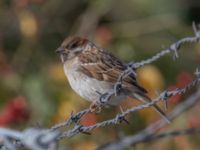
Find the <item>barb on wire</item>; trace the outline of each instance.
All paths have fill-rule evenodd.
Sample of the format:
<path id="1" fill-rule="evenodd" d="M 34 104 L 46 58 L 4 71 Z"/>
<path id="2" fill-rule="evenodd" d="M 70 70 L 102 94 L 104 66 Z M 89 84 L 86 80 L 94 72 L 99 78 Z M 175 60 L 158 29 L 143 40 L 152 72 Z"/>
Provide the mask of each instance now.
<path id="1" fill-rule="evenodd" d="M 50 131 L 54 131 L 60 128 L 65 127 L 69 127 L 71 123 L 77 123 L 83 115 L 84 115 L 90 112 L 90 109 L 85 109 L 75 114 L 73 113 L 72 112 L 70 118 L 68 119 L 64 122 L 57 124 L 50 128 Z"/>
<path id="2" fill-rule="evenodd" d="M 149 64 L 155 61 L 165 55 L 169 53 L 174 52 L 174 56 L 177 57 L 178 57 L 178 50 L 180 50 L 181 46 L 184 46 L 182 45 L 194 42 L 198 42 L 200 39 L 200 31 L 198 27 L 195 23 L 192 24 L 194 32 L 194 36 L 188 37 L 183 38 L 174 43 L 169 46 L 169 48 L 163 50 L 155 55 L 151 58 L 149 58 L 149 59 L 134 63 L 133 66 L 134 68 L 138 68 L 144 65 Z"/>

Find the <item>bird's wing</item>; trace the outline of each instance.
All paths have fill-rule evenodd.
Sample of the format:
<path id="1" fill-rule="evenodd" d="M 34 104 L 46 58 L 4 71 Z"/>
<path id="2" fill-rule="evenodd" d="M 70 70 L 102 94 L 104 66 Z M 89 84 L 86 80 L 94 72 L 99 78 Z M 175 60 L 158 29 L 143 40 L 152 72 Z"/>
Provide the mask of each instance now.
<path id="1" fill-rule="evenodd" d="M 106 81 L 111 83 L 114 84 L 117 82 L 118 78 L 121 74 L 126 68 L 126 66 L 121 60 L 109 53 L 102 50 L 102 51 L 93 51 L 86 51 L 79 56 L 79 60 L 80 60 L 82 64 L 80 68 L 80 72 L 81 71 L 88 76 L 92 78 L 96 79 L 100 81 Z M 147 93 L 147 91 L 137 83 L 136 78 L 133 73 L 123 80 L 123 86 L 129 89 L 134 87 L 141 92 Z"/>

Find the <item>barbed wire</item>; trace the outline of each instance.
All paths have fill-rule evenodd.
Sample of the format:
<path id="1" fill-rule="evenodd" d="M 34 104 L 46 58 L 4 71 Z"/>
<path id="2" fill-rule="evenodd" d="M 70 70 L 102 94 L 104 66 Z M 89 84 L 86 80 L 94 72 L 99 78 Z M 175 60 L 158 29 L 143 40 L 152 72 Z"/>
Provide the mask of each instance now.
<path id="1" fill-rule="evenodd" d="M 44 129 L 34 128 L 30 128 L 26 129 L 23 131 L 22 132 L 14 130 L 2 128 L 0 128 L 0 143 L 3 143 L 2 145 L 0 144 L 0 149 L 3 150 L 15 150 L 19 147 L 24 147 L 29 148 L 35 150 L 56 150 L 57 141 L 55 140 L 60 136 L 60 132 L 59 131 L 47 132 L 48 131 Z"/>
<path id="2" fill-rule="evenodd" d="M 18 147 L 25 147 L 33 149 L 42 150 L 47 149 L 48 146 L 50 150 L 54 150 L 56 142 L 61 139 L 64 138 L 65 135 L 56 131 L 49 132 L 47 129 L 37 129 L 31 128 L 21 132 L 9 129 L 5 129 L 1 128 L 0 131 L 0 138 L 3 137 L 4 141 L 7 149 L 15 149 Z M 174 110 L 169 116 L 170 119 L 173 119 L 189 108 L 193 106 L 199 99 L 200 101 L 200 90 L 198 90 L 197 93 L 188 98 L 187 100 L 177 106 Z M 136 137 L 134 141 L 131 144 L 131 145 L 140 143 L 141 142 L 145 141 L 145 139 L 155 132 L 155 131 L 163 126 L 163 125 L 167 123 L 163 120 L 159 120 L 159 121 L 151 125 L 146 129 L 138 135 L 134 135 L 133 137 Z M 69 131 L 72 133 L 76 133 L 76 134 L 85 132 L 87 130 L 83 128 L 80 128 L 80 126 L 76 126 L 73 130 Z M 112 150 L 112 146 L 107 149 Z M 0 149 L 3 150 L 6 148 L 2 147 Z M 127 142 L 126 144 L 126 148 L 128 146 Z M 118 148 L 120 146 L 116 144 Z M 13 139 L 13 141 L 10 140 Z M 119 141 L 118 144 L 120 143 Z M 52 145 L 51 147 L 49 146 Z"/>
<path id="3" fill-rule="evenodd" d="M 143 65 L 149 64 L 157 60 L 163 56 L 172 52 L 174 52 L 174 57 L 177 58 L 178 58 L 178 51 L 182 46 L 183 45 L 187 43 L 198 42 L 200 39 L 200 35 L 199 24 L 197 27 L 193 21 L 192 28 L 193 26 L 194 36 L 188 37 L 183 38 L 174 43 L 169 46 L 169 48 L 162 50 L 161 51 L 150 58 L 143 60 L 139 62 L 132 62 L 128 64 L 127 65 L 127 69 L 122 72 L 119 76 L 117 81 L 115 85 L 114 86 L 114 90 L 109 93 L 100 93 L 99 92 L 100 96 L 98 103 L 100 105 L 106 105 L 106 103 L 110 98 L 112 95 L 117 96 L 120 91 L 122 87 L 123 82 L 122 84 L 124 78 L 128 77 L 130 74 L 134 74 L 136 77 L 136 73 L 135 70 L 140 67 L 145 66 Z M 84 115 L 90 112 L 90 109 L 86 109 L 74 114 L 73 112 L 71 115 L 66 121 L 56 125 L 51 128 L 51 131 L 60 128 L 65 127 L 65 128 L 70 126 L 73 123 L 77 123 L 83 115 Z"/>
<path id="4" fill-rule="evenodd" d="M 125 121 L 125 117 L 130 113 L 131 113 L 147 108 L 151 107 L 160 101 L 166 101 L 171 97 L 176 95 L 180 95 L 183 94 L 192 87 L 196 85 L 196 84 L 200 82 L 200 73 L 197 68 L 195 72 L 196 77 L 197 78 L 183 88 L 178 88 L 174 90 L 169 91 L 165 91 L 160 94 L 157 98 L 148 103 L 134 107 L 130 108 L 125 111 L 123 111 L 119 113 L 113 118 L 112 119 L 101 122 L 94 125 L 88 126 L 77 125 L 71 130 L 67 131 L 63 133 L 62 134 L 59 138 L 70 137 L 75 135 L 79 133 L 86 133 L 94 129 L 107 126 L 110 125 L 115 125 L 120 123 L 123 121 Z"/>
<path id="5" fill-rule="evenodd" d="M 200 40 L 200 29 L 199 31 L 200 25 L 196 25 L 194 21 L 192 24 L 192 26 L 194 34 L 194 36 L 188 37 L 183 38 L 174 43 L 173 43 L 167 48 L 162 50 L 156 54 L 152 56 L 152 57 L 145 60 L 144 60 L 137 62 L 131 62 L 127 64 L 127 69 L 123 72 L 121 74 L 118 78 L 116 85 L 118 84 L 122 84 L 123 78 L 125 78 L 131 74 L 131 73 L 136 74 L 135 71 L 138 68 L 143 66 L 147 64 L 149 64 L 159 59 L 167 54 L 174 52 L 172 53 L 174 53 L 173 57 L 174 59 L 179 57 L 178 52 L 183 45 L 186 44 L 190 43 L 197 42 Z"/>
<path id="6" fill-rule="evenodd" d="M 142 143 L 146 142 L 149 142 L 160 139 L 161 138 L 173 137 L 185 135 L 200 134 L 200 128 L 188 128 L 186 129 L 178 130 L 163 132 L 156 135 L 155 133 L 149 134 L 139 141 L 138 140 L 137 144 L 144 142 Z M 111 149 L 105 149 L 105 147 L 102 147 L 97 150 L 113 150 Z M 135 144 L 133 145 L 132 143 L 132 147 L 136 145 Z M 127 148 L 130 145 L 126 145 Z M 119 149 L 114 149 L 117 150 Z"/>
<path id="7" fill-rule="evenodd" d="M 189 84 L 185 87 L 181 89 L 177 89 L 170 91 L 165 91 L 160 94 L 156 99 L 151 102 L 135 107 L 130 108 L 117 114 L 114 118 L 101 122 L 95 124 L 90 126 L 83 126 L 79 124 L 80 120 L 82 116 L 90 112 L 90 109 L 85 109 L 77 113 L 76 114 L 72 112 L 70 117 L 65 121 L 60 123 L 53 126 L 49 129 L 40 129 L 30 128 L 26 129 L 22 132 L 8 129 L 0 128 L 0 143 L 3 143 L 0 149 L 9 149 L 14 150 L 22 146 L 32 149 L 42 150 L 47 149 L 55 150 L 57 141 L 64 138 L 73 136 L 79 133 L 89 134 L 90 131 L 97 128 L 118 124 L 124 121 L 127 122 L 125 116 L 129 114 L 145 108 L 151 107 L 152 106 L 160 101 L 165 101 L 166 103 L 169 98 L 178 94 L 182 94 L 184 93 L 193 86 L 197 84 L 200 80 L 200 74 L 197 68 L 196 73 L 196 79 Z M 108 93 L 99 93 L 99 100 L 97 100 L 98 107 L 102 107 L 106 106 L 111 96 L 118 96 L 119 93 L 123 86 L 123 79 L 127 77 L 131 74 L 137 75 L 136 74 L 135 70 L 140 67 L 144 65 L 149 64 L 157 60 L 163 56 L 169 53 L 174 52 L 174 58 L 178 58 L 178 51 L 182 45 L 187 43 L 198 42 L 200 39 L 200 32 L 197 26 L 193 22 L 193 28 L 195 35 L 190 37 L 185 37 L 174 43 L 169 46 L 169 48 L 163 50 L 152 57 L 148 59 L 139 62 L 131 63 L 127 64 L 127 69 L 119 76 L 117 81 L 112 91 Z M 58 130 L 63 127 L 68 130 L 60 133 Z M 70 126 L 73 124 L 74 125 L 71 129 Z"/>
<path id="8" fill-rule="evenodd" d="M 200 128 L 186 128 L 188 129 L 177 130 L 165 132 L 160 133 L 156 135 L 154 134 L 148 136 L 142 141 L 140 142 L 148 142 L 162 138 L 170 137 L 175 136 L 179 136 L 189 134 L 196 134 L 200 133 Z"/>
<path id="9" fill-rule="evenodd" d="M 157 131 L 167 125 L 169 125 L 162 119 L 159 120 L 149 125 L 144 129 L 133 135 L 127 136 L 112 142 L 105 144 L 102 145 L 97 148 L 97 150 L 120 150 L 127 147 L 132 146 L 134 146 L 140 143 L 149 136 L 155 134 L 156 134 Z M 198 90 L 184 101 L 176 106 L 173 110 L 168 116 L 168 117 L 170 120 L 174 120 L 176 117 L 181 115 L 190 108 L 191 108 L 199 102 L 200 102 L 200 89 L 198 89 Z"/>

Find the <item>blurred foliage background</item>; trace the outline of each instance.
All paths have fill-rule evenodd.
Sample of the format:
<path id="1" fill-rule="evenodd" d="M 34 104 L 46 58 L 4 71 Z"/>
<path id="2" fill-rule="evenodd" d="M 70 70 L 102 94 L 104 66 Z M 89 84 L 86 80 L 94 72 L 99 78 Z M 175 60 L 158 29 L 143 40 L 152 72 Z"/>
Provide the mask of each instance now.
<path id="1" fill-rule="evenodd" d="M 200 20 L 200 1 L 196 0 L 156 0 L 152 1 L 146 0 L 84 0 L 80 1 L 76 0 L 1 0 L 0 3 L 0 126 L 21 129 L 27 127 L 39 125 L 43 127 L 49 127 L 56 123 L 63 121 L 69 116 L 72 111 L 76 112 L 89 106 L 88 102 L 83 100 L 72 91 L 64 74 L 61 62 L 58 55 L 56 55 L 55 50 L 61 43 L 64 38 L 71 35 L 78 35 L 88 38 L 99 46 L 107 49 L 127 62 L 132 61 L 138 61 L 149 57 L 174 42 L 178 39 L 193 34 L 191 25 L 193 20 L 197 22 Z M 166 56 L 153 64 L 145 66 L 138 70 L 139 78 L 140 83 L 149 90 L 149 94 L 152 98 L 156 96 L 156 92 L 166 89 L 184 86 L 194 78 L 193 72 L 200 62 L 200 44 L 192 44 L 182 48 L 179 59 L 173 60 L 172 55 Z M 81 135 L 62 141 L 63 149 L 84 150 L 92 150 L 99 145 L 127 135 L 134 134 L 155 120 L 159 117 L 153 110 L 149 109 L 129 116 L 130 125 L 122 124 L 122 125 L 95 130 L 93 135 L 89 136 L 85 135 Z M 146 149 L 150 150 L 155 149 L 191 150 L 198 149 L 200 140 L 199 136 L 188 136 L 186 137 L 179 137 L 161 140 L 145 144 L 139 144 L 136 149 Z M 196 106 L 191 110 L 186 112 L 164 130 L 176 128 L 181 128 L 195 126 L 200 126 L 200 106 Z M 111 118 L 120 109 L 113 107 L 98 115 L 90 114 L 85 116 L 81 122 L 84 125 L 90 125 L 107 118 Z M 187 96 L 193 93 L 194 89 L 185 95 L 171 98 L 169 111 Z M 136 105 L 135 101 L 129 100 L 120 105 L 124 108 Z"/>

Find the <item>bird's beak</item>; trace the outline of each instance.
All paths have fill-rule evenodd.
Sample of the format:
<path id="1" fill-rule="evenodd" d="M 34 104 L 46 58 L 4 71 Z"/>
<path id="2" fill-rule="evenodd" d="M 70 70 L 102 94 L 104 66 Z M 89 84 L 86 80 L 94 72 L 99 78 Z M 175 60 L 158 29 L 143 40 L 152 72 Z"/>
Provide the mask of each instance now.
<path id="1" fill-rule="evenodd" d="M 58 47 L 60 48 L 57 48 L 55 52 L 59 54 L 61 54 L 65 52 L 65 49 L 62 47 Z"/>

